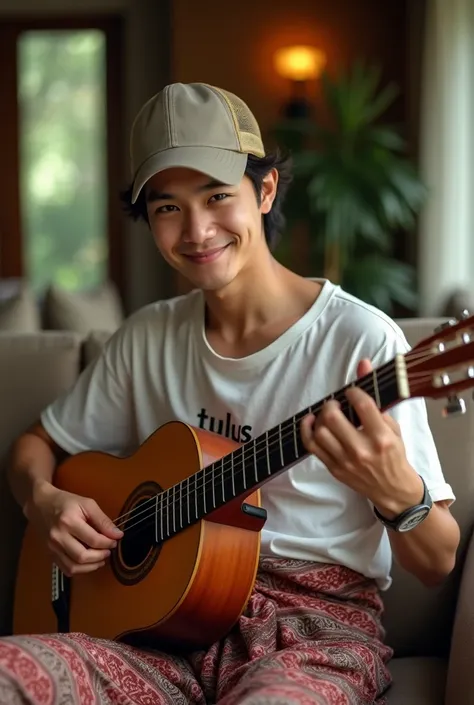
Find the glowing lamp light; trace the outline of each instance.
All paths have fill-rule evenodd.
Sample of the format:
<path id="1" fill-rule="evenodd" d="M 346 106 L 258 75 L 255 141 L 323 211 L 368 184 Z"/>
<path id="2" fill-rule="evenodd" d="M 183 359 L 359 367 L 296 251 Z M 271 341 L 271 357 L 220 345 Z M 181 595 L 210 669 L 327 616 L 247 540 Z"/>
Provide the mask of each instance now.
<path id="1" fill-rule="evenodd" d="M 274 60 L 275 68 L 279 75 L 287 79 L 294 81 L 306 81 L 318 78 L 324 69 L 326 62 L 326 55 L 321 50 L 308 46 L 301 45 L 282 48 L 275 53 Z"/>

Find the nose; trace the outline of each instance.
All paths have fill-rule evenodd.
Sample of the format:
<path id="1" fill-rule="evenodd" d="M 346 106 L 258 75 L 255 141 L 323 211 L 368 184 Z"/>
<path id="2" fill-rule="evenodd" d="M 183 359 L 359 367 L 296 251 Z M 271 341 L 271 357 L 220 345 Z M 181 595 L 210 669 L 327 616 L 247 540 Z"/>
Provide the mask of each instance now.
<path id="1" fill-rule="evenodd" d="M 186 213 L 183 223 L 183 227 L 182 238 L 185 242 L 197 244 L 202 244 L 207 240 L 215 237 L 217 233 L 217 229 L 210 213 L 199 209 L 189 209 Z"/>

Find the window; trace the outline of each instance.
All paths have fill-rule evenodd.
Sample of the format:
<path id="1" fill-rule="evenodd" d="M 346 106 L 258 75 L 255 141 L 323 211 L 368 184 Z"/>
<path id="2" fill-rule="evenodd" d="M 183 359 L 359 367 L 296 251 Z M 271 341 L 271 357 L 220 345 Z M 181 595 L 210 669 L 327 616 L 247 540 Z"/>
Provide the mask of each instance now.
<path id="1" fill-rule="evenodd" d="M 120 126 L 120 25 L 112 20 L 72 22 L 25 22 L 0 25 L 0 44 L 3 36 L 7 38 L 10 81 L 0 82 L 0 96 L 7 107 L 9 139 L 16 146 L 7 156 L 8 165 L 0 169 L 0 185 L 4 185 L 9 174 L 16 182 L 9 214 L 0 225 L 0 242 L 2 249 L 0 276 L 24 276 L 39 296 L 51 282 L 71 290 L 89 289 L 110 278 L 121 288 L 122 256 L 118 191 L 122 185 L 120 177 L 122 145 Z"/>
<path id="2" fill-rule="evenodd" d="M 78 289 L 97 285 L 107 277 L 107 194 L 105 88 L 105 35 L 100 30 L 51 30 L 28 31 L 21 34 L 18 43 L 18 74 L 21 218 L 23 226 L 23 245 L 25 272 L 34 290 L 41 293 L 51 280 L 68 289 Z"/>

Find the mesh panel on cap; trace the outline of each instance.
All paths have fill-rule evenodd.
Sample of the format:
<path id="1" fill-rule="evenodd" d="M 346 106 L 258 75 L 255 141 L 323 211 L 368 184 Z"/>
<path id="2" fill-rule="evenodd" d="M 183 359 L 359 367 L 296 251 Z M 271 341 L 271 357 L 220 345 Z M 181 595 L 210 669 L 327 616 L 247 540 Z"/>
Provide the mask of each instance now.
<path id="1" fill-rule="evenodd" d="M 264 148 L 258 123 L 246 104 L 239 97 L 228 91 L 219 88 L 213 87 L 225 100 L 232 114 L 236 126 L 238 137 L 242 151 L 247 152 L 259 157 L 265 156 Z"/>

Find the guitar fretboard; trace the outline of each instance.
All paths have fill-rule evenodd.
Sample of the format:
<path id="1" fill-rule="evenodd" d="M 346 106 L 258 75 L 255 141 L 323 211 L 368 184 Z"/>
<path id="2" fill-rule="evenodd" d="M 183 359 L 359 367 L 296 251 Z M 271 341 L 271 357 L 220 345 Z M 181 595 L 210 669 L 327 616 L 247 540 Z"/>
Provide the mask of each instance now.
<path id="1" fill-rule="evenodd" d="M 155 538 L 157 542 L 162 542 L 239 496 L 247 493 L 300 461 L 308 455 L 300 436 L 300 422 L 308 413 L 318 414 L 326 402 L 332 399 L 338 401 L 345 416 L 356 427 L 360 427 L 360 420 L 344 394 L 350 386 L 358 386 L 371 396 L 382 411 L 409 394 L 404 387 L 404 357 L 398 355 L 395 359 L 353 383 L 277 425 L 165 491 L 157 495 L 155 510 Z"/>

